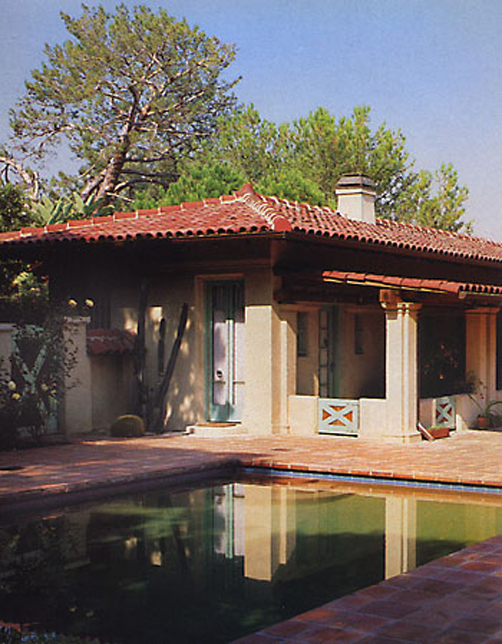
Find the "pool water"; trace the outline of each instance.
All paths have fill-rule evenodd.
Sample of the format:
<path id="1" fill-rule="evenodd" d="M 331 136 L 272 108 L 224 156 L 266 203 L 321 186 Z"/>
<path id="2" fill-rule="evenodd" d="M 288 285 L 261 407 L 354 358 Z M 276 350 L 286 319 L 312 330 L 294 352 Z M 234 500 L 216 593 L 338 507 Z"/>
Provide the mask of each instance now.
<path id="1" fill-rule="evenodd" d="M 43 630 L 96 637 L 111 644 L 222 644 L 316 606 L 502 532 L 502 500 L 500 496 L 444 495 L 418 490 L 352 486 L 330 482 L 245 480 L 192 489 L 165 489 L 53 511 L 46 516 L 0 524 L 0 621 L 25 624 Z"/>

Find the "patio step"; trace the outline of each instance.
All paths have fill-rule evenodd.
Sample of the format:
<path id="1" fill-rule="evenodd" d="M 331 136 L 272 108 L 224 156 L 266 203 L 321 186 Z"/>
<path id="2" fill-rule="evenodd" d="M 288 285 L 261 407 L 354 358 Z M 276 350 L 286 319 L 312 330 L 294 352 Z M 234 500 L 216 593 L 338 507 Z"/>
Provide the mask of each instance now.
<path id="1" fill-rule="evenodd" d="M 206 423 L 201 423 L 188 426 L 187 431 L 191 434 L 202 437 L 217 437 L 238 435 L 247 434 L 247 430 L 243 428 L 240 423 L 210 422 Z"/>

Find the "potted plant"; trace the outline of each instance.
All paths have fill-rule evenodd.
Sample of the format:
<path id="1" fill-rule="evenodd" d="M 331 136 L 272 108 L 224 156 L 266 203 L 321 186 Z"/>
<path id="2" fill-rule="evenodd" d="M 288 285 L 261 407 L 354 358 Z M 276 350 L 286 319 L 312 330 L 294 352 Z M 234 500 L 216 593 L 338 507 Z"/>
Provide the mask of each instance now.
<path id="1" fill-rule="evenodd" d="M 488 429 L 494 426 L 498 415 L 492 410 L 498 405 L 502 405 L 502 401 L 488 399 L 487 388 L 482 381 L 473 374 L 470 374 L 468 380 L 470 387 L 469 397 L 475 404 L 478 409 L 478 412 L 476 418 L 476 427 L 479 429 Z"/>

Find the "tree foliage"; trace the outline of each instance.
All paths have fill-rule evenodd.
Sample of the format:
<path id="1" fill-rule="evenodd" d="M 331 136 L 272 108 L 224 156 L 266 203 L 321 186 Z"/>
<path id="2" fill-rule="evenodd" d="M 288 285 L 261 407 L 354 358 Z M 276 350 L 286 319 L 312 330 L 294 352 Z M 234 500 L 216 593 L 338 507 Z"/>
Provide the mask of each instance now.
<path id="1" fill-rule="evenodd" d="M 71 150 L 83 164 L 80 179 L 81 194 L 84 200 L 92 195 L 106 200 L 146 183 L 168 184 L 176 175 L 176 166 L 180 158 L 190 154 L 213 132 L 217 119 L 236 102 L 231 90 L 236 82 L 223 80 L 223 73 L 234 59 L 234 48 L 170 16 L 162 9 L 155 13 L 145 6 L 137 6 L 131 11 L 122 3 L 114 13 L 107 13 L 103 7 L 91 8 L 84 5 L 82 17 L 73 18 L 66 14 L 60 14 L 72 38 L 61 45 L 45 46 L 46 61 L 26 83 L 27 93 L 11 113 L 11 120 L 18 147 L 24 153 L 40 159 L 51 146 L 66 138 Z"/>
<path id="2" fill-rule="evenodd" d="M 243 182 L 250 181 L 258 191 L 295 201 L 304 201 L 316 205 L 326 205 L 336 208 L 336 184 L 344 173 L 361 172 L 371 177 L 377 186 L 376 212 L 382 217 L 451 230 L 470 230 L 470 224 L 463 221 L 468 188 L 459 185 L 457 173 L 451 165 L 444 164 L 434 173 L 414 170 L 414 162 L 406 148 L 406 141 L 402 132 L 389 129 L 384 123 L 374 130 L 370 127 L 370 108 L 356 107 L 351 116 L 336 118 L 323 107 L 289 124 L 277 125 L 262 118 L 253 106 L 238 108 L 230 117 L 220 119 L 218 139 L 200 153 L 196 160 L 190 160 L 183 165 L 179 179 L 157 198 L 162 204 L 175 203 L 233 192 L 238 178 Z"/>
<path id="3" fill-rule="evenodd" d="M 25 213 L 25 198 L 23 192 L 19 187 L 9 183 L 0 182 L 0 232 L 3 232 L 18 229 L 27 224 L 27 217 Z"/>
<path id="4" fill-rule="evenodd" d="M 181 174 L 178 180 L 170 184 L 167 190 L 161 192 L 157 191 L 145 190 L 137 193 L 134 202 L 134 209 L 147 208 L 156 208 L 160 206 L 176 205 L 183 202 L 199 201 L 208 198 L 216 198 L 223 194 L 232 193 L 239 189 L 246 180 L 244 174 L 226 162 L 220 162 L 213 160 L 206 161 L 196 161 L 185 163 L 181 168 Z"/>
<path id="5" fill-rule="evenodd" d="M 457 173 L 451 164 L 442 164 L 440 168 L 433 173 L 423 170 L 415 175 L 407 190 L 397 199 L 396 208 L 393 214 L 393 218 L 415 224 L 454 231 L 472 232 L 472 222 L 465 222 L 461 219 L 465 212 L 465 205 L 468 195 L 468 187 L 459 185 Z"/>
<path id="6" fill-rule="evenodd" d="M 23 191 L 19 186 L 15 186 L 10 183 L 4 183 L 0 181 L 0 232 L 19 229 L 30 224 L 30 218 L 26 211 L 26 199 Z M 7 259 L 2 258 L 0 261 L 0 294 L 11 294 L 19 290 L 15 280 L 19 273 L 26 269 L 25 264 L 19 260 Z"/>

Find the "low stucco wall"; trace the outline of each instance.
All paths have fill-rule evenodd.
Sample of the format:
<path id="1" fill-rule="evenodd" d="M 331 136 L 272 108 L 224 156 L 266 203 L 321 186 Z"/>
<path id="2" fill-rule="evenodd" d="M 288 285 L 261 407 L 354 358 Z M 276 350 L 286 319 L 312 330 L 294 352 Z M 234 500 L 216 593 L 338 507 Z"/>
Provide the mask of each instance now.
<path id="1" fill-rule="evenodd" d="M 359 436 L 365 438 L 383 438 L 385 434 L 387 421 L 387 401 L 384 399 L 379 399 L 361 398 L 359 402 L 360 406 L 359 410 L 360 416 L 360 427 Z"/>
<path id="2" fill-rule="evenodd" d="M 289 426 L 290 434 L 300 436 L 311 436 L 318 434 L 318 414 L 319 396 L 295 395 L 289 395 L 288 402 Z"/>
<path id="3" fill-rule="evenodd" d="M 306 436 L 318 435 L 318 422 L 319 396 L 290 395 L 289 398 L 289 426 L 291 435 Z M 386 412 L 386 399 L 366 399 L 362 398 L 359 401 L 360 424 L 358 436 L 366 438 L 380 438 L 385 434 Z"/>
<path id="4" fill-rule="evenodd" d="M 463 431 L 476 426 L 476 417 L 479 412 L 479 409 L 476 404 L 468 394 L 455 394 L 455 411 L 456 415 L 455 426 L 455 430 Z M 430 427 L 436 424 L 435 416 L 436 404 L 437 398 L 425 398 L 419 400 L 419 421 L 426 427 Z M 502 394 L 501 391 L 496 393 Z M 497 399 L 496 395 L 493 399 Z"/>

